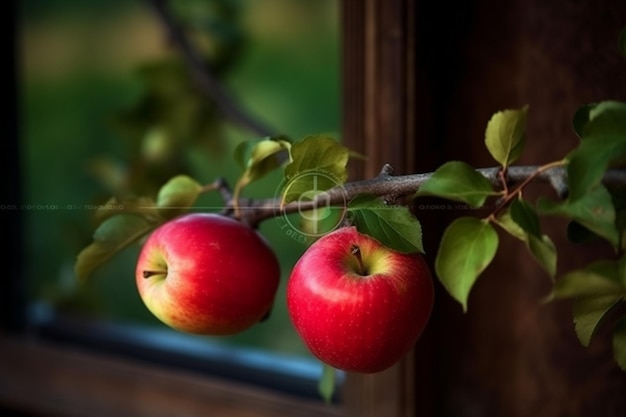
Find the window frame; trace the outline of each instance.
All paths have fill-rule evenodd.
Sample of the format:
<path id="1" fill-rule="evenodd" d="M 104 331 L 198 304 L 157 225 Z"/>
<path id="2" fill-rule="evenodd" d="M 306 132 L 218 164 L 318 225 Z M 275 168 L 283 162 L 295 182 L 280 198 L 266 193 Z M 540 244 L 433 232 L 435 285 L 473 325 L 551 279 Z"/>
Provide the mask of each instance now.
<path id="1" fill-rule="evenodd" d="M 142 352 L 140 344 L 133 346 L 135 357 L 102 347 L 95 349 L 75 334 L 71 337 L 58 337 L 66 324 L 54 318 L 47 322 L 48 332 L 27 326 L 24 290 L 21 278 L 1 282 L 2 327 L 0 336 L 0 407 L 41 415 L 94 416 L 130 416 L 175 414 L 181 406 L 195 415 L 215 415 L 220 409 L 232 416 L 275 416 L 285 412 L 292 416 L 373 416 L 406 417 L 415 415 L 415 362 L 413 353 L 387 371 L 370 375 L 348 374 L 339 405 L 326 405 L 318 400 L 293 395 L 274 389 L 191 371 L 187 366 L 164 366 L 157 361 L 136 359 Z M 357 178 L 374 177 L 385 162 L 402 172 L 415 168 L 413 141 L 414 124 L 412 114 L 414 110 L 413 21 L 414 6 L 411 0 L 339 0 L 341 9 L 343 72 L 343 136 L 347 147 L 370 156 L 369 160 L 353 166 L 351 176 Z M 17 78 L 15 71 L 5 78 L 5 85 L 16 106 L 4 114 L 8 140 L 2 141 L 5 178 L 17 179 L 9 190 L 8 201 L 20 202 L 19 160 Z M 20 277 L 21 244 L 20 213 L 18 209 L 3 212 L 3 227 L 14 244 L 10 246 L 10 277 Z M 15 1 L 8 2 L 11 35 L 3 38 L 15 57 Z M 98 332 L 97 326 L 86 330 Z"/>
<path id="2" fill-rule="evenodd" d="M 384 165 L 389 164 L 397 174 L 413 173 L 419 164 L 415 149 L 417 83 L 415 61 L 415 22 L 416 4 L 411 0 L 342 0 L 343 66 L 343 141 L 350 149 L 367 156 L 367 160 L 351 163 L 350 177 L 354 179 L 372 178 L 378 175 Z M 428 412 L 428 399 L 417 398 L 416 372 L 427 378 L 430 371 L 428 362 L 423 355 L 416 355 L 417 350 L 428 356 L 430 342 L 427 337 L 422 337 L 413 351 L 391 368 L 381 373 L 366 375 L 348 374 L 344 396 L 350 416 L 369 417 L 387 416 L 394 417 L 409 417 Z M 421 385 L 420 391 L 427 392 Z M 416 404 L 424 399 L 424 404 Z"/>

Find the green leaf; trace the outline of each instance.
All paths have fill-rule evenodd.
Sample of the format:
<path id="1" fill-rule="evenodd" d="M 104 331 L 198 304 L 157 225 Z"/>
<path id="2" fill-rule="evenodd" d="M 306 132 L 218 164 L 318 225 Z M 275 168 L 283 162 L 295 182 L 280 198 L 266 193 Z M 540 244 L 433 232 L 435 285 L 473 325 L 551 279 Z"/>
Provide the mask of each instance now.
<path id="1" fill-rule="evenodd" d="M 287 179 L 292 178 L 300 173 L 315 170 L 319 170 L 325 173 L 336 177 L 345 181 L 347 174 L 346 166 L 350 155 L 350 150 L 331 137 L 322 135 L 313 135 L 306 137 L 300 141 L 293 144 L 290 151 L 291 161 L 285 168 L 285 175 Z"/>
<path id="2" fill-rule="evenodd" d="M 159 214 L 167 218 L 172 218 L 184 212 L 191 207 L 202 192 L 203 188 L 201 184 L 186 175 L 179 175 L 171 179 L 165 184 L 161 188 L 158 193 L 156 203 L 159 210 Z"/>
<path id="3" fill-rule="evenodd" d="M 557 263 L 557 255 L 555 246 L 551 239 L 546 235 L 542 235 L 540 238 L 533 235 L 528 235 L 527 247 L 533 256 L 549 275 L 552 279 L 556 276 Z"/>
<path id="4" fill-rule="evenodd" d="M 599 236 L 592 232 L 588 229 L 579 223 L 575 221 L 568 222 L 567 231 L 567 239 L 571 242 L 577 244 L 586 243 L 590 242 L 599 238 Z"/>
<path id="5" fill-rule="evenodd" d="M 606 170 L 616 164 L 620 164 L 626 162 L 626 103 L 610 101 L 585 105 L 578 109 L 574 118 L 574 126 L 576 131 L 583 140 L 579 146 L 572 152 L 568 156 L 567 172 L 568 176 L 568 200 L 572 202 L 586 198 L 600 186 Z M 600 236 L 607 237 L 605 233 L 598 233 Z M 592 228 L 589 228 L 593 232 L 598 232 Z M 607 199 L 603 196 L 603 202 Z M 609 233 L 612 239 L 613 233 Z M 611 241 L 615 246 L 615 241 Z"/>
<path id="6" fill-rule="evenodd" d="M 528 235 L 520 225 L 514 221 L 511 215 L 509 207 L 499 214 L 495 221 L 500 227 L 512 236 L 522 241 L 526 241 Z"/>
<path id="7" fill-rule="evenodd" d="M 487 125 L 485 136 L 485 142 L 486 146 L 493 158 L 505 168 L 518 159 L 522 152 L 525 144 L 526 134 L 526 126 L 528 106 L 522 108 L 517 110 L 506 110 L 498 112 L 492 116 Z"/>
<path id="8" fill-rule="evenodd" d="M 462 305 L 464 311 L 467 311 L 467 302 L 470 291 L 478 277 L 492 261 L 498 248 L 498 235 L 490 223 L 471 217 L 461 217 L 452 222 L 447 228 L 443 235 L 435 262 L 435 269 L 440 280 L 449 293 Z"/>
<path id="9" fill-rule="evenodd" d="M 308 201 L 312 200 L 329 189 L 340 186 L 344 183 L 347 177 L 346 166 L 350 155 L 350 151 L 330 137 L 322 136 L 310 136 L 291 146 L 291 163 L 285 167 L 285 176 L 286 184 L 282 192 L 282 204 L 303 200 Z"/>
<path id="10" fill-rule="evenodd" d="M 303 203 L 310 202 L 325 197 L 326 192 L 332 188 L 341 186 L 344 181 L 320 171 L 312 170 L 300 174 L 286 183 L 282 190 L 282 203 L 284 204 L 295 201 Z"/>
<path id="11" fill-rule="evenodd" d="M 497 224 L 514 237 L 524 242 L 527 248 L 533 257 L 552 278 L 556 275 L 557 259 L 556 249 L 550 238 L 546 235 L 541 234 L 538 217 L 532 206 L 523 200 L 519 199 L 514 201 L 509 208 L 500 214 L 496 220 Z M 515 211 L 515 217 L 511 214 Z"/>
<path id="12" fill-rule="evenodd" d="M 539 218 L 533 206 L 521 198 L 513 201 L 510 207 L 511 219 L 522 228 L 526 234 L 524 239 L 531 254 L 552 278 L 556 275 L 557 260 L 556 249 L 552 241 L 548 236 L 541 233 Z"/>
<path id="13" fill-rule="evenodd" d="M 154 229 L 157 225 L 140 216 L 129 214 L 122 214 L 106 219 L 95 231 L 93 237 L 93 242 L 79 253 L 75 265 L 75 272 L 77 276 L 81 281 L 85 281 L 96 269 L 105 263 L 114 255 L 127 247 Z"/>
<path id="14" fill-rule="evenodd" d="M 626 134 L 626 103 L 618 101 L 608 100 L 596 103 L 592 103 L 586 106 L 588 112 L 587 121 L 582 130 L 581 138 L 584 140 L 591 138 L 603 136 L 620 136 L 623 138 Z"/>
<path id="15" fill-rule="evenodd" d="M 318 384 L 318 391 L 324 400 L 327 404 L 331 403 L 333 394 L 334 394 L 336 383 L 336 369 L 322 362 L 322 374 Z"/>
<path id="16" fill-rule="evenodd" d="M 298 216 L 299 220 L 299 230 L 305 235 L 309 237 L 313 240 L 336 229 L 340 226 L 345 217 L 346 211 L 345 207 L 339 206 L 324 205 L 316 209 L 305 211 L 300 211 Z"/>
<path id="17" fill-rule="evenodd" d="M 420 196 L 430 195 L 463 202 L 475 208 L 483 205 L 488 196 L 498 195 L 490 182 L 473 168 L 464 162 L 456 161 L 452 161 L 446 163 L 437 169 L 427 181 L 422 184 L 415 195 Z"/>
<path id="18" fill-rule="evenodd" d="M 576 133 L 581 139 L 586 140 L 590 138 L 604 136 L 622 136 L 626 135 L 626 120 L 623 119 L 626 115 L 626 103 L 618 101 L 607 100 L 600 102 L 586 104 L 578 108 L 573 117 L 573 126 Z"/>
<path id="19" fill-rule="evenodd" d="M 626 285 L 622 282 L 621 275 L 621 268 L 620 263 L 612 261 L 600 261 L 590 265 L 583 269 L 573 271 L 568 273 L 559 279 L 555 284 L 548 300 L 580 297 L 617 296 L 621 297 L 626 295 Z"/>
<path id="20" fill-rule="evenodd" d="M 615 247 L 619 244 L 619 235 L 615 224 L 616 216 L 611 196 L 604 186 L 598 185 L 584 195 L 575 200 L 569 198 L 560 203 L 553 202 L 544 198 L 540 198 L 538 202 L 538 208 L 541 213 L 545 214 L 560 215 L 576 221 L 589 230 L 605 239 Z"/>
<path id="21" fill-rule="evenodd" d="M 626 372 L 626 318 L 621 318 L 617 323 L 614 329 L 613 336 L 613 349 L 615 361 L 622 370 Z"/>
<path id="22" fill-rule="evenodd" d="M 603 295 L 601 296 L 585 296 L 577 298 L 574 302 L 573 311 L 575 330 L 578 338 L 583 346 L 588 347 L 602 320 L 606 315 L 620 300 L 622 296 L 616 295 Z"/>
<path id="23" fill-rule="evenodd" d="M 541 239 L 542 237 L 540 226 L 539 218 L 532 205 L 531 205 L 526 201 L 520 198 L 518 198 L 511 203 L 510 212 L 513 221 L 514 221 L 528 234 Z"/>
<path id="24" fill-rule="evenodd" d="M 592 189 L 600 184 L 607 169 L 614 162 L 626 157 L 626 134 L 623 136 L 601 136 L 590 138 L 581 142 L 581 144 L 572 152 L 568 156 L 567 175 L 568 173 L 568 199 L 575 200 L 585 196 Z"/>
<path id="25" fill-rule="evenodd" d="M 243 186 L 259 179 L 280 166 L 283 162 L 280 157 L 280 153 L 288 153 L 291 144 L 287 138 L 281 136 L 275 138 L 271 137 L 260 140 L 251 140 L 240 143 L 234 150 L 234 157 L 236 161 L 244 170 L 239 182 Z"/>
<path id="26" fill-rule="evenodd" d="M 584 134 L 584 130 L 590 119 L 590 115 L 591 109 L 596 105 L 592 103 L 593 104 L 586 104 L 579 107 L 574 114 L 572 122 L 573 128 L 578 137 L 582 139 Z"/>
<path id="27" fill-rule="evenodd" d="M 360 195 L 349 203 L 348 211 L 352 218 L 352 223 L 362 233 L 372 236 L 386 246 L 400 252 L 409 253 L 418 251 L 423 253 L 421 225 L 405 206 L 387 205 L 378 198 L 367 195 Z"/>

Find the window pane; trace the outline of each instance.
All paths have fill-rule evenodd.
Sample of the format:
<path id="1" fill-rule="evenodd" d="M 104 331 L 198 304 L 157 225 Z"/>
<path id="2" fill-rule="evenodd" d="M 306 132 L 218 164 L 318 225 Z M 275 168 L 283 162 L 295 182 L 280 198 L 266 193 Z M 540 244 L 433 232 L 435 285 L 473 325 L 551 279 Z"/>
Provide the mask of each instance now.
<path id="1" fill-rule="evenodd" d="M 168 45 L 164 29 L 145 3 L 116 1 L 85 2 L 68 0 L 55 2 L 21 1 L 20 42 L 21 61 L 20 92 L 24 164 L 24 215 L 26 222 L 26 252 L 29 299 L 77 316 L 163 327 L 145 308 L 134 285 L 134 266 L 139 249 L 137 244 L 116 255 L 84 285 L 78 284 L 73 268 L 77 253 L 91 242 L 95 209 L 121 191 L 153 196 L 158 186 L 175 174 L 187 173 L 206 184 L 223 175 L 233 185 L 239 173 L 231 155 L 237 143 L 256 136 L 231 124 L 210 123 L 216 115 L 212 108 L 198 104 L 203 95 L 186 83 L 185 70 Z M 337 137 L 340 128 L 338 3 L 334 0 L 252 0 L 236 2 L 223 0 L 170 2 L 202 50 L 214 58 L 218 73 L 244 109 L 277 131 L 296 139 L 311 133 L 328 132 Z M 284 354 L 309 355 L 288 321 L 283 288 L 292 265 L 306 247 L 290 238 L 274 219 L 262 223 L 261 231 L 279 256 L 283 271 L 282 284 L 270 319 L 237 336 L 211 340 L 267 349 Z M 262 180 L 245 195 L 252 197 L 273 197 L 281 184 L 278 173 Z M 219 211 L 222 201 L 215 195 L 206 195 L 197 203 L 205 211 Z M 160 95 L 160 103 L 144 101 L 147 91 Z M 168 140 L 159 142 L 164 131 L 169 132 Z"/>

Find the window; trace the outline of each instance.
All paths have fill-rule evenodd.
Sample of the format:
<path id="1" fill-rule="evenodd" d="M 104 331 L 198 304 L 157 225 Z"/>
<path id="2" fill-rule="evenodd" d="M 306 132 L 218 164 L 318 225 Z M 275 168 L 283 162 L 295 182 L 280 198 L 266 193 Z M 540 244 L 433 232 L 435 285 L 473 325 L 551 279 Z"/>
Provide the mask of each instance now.
<path id="1" fill-rule="evenodd" d="M 76 255 L 91 239 L 95 208 L 106 203 L 111 195 L 136 194 L 150 196 L 170 177 L 183 172 L 206 184 L 223 175 L 233 186 L 239 172 L 231 155 L 236 144 L 259 135 L 233 123 L 223 123 L 202 91 L 189 81 L 185 66 L 165 40 L 167 32 L 148 5 L 104 2 L 88 6 L 62 3 L 48 11 L 37 2 L 22 3 L 20 87 L 24 178 L 24 218 L 27 232 L 26 257 L 39 259 L 26 267 L 31 297 L 59 312 L 154 326 L 159 324 L 137 296 L 133 275 L 138 246 L 121 252 L 94 274 L 88 285 L 80 286 L 72 272 Z M 338 33 L 336 2 L 247 2 L 236 5 L 215 0 L 176 7 L 189 25 L 225 25 L 206 37 L 219 45 L 207 51 L 217 69 L 224 73 L 222 82 L 233 90 L 244 111 L 298 138 L 308 133 L 339 130 Z M 260 325 L 236 337 L 220 338 L 220 342 L 259 347 L 283 353 L 306 354 L 287 320 L 283 297 L 279 295 L 275 312 L 266 325 Z M 275 222 L 268 221 L 260 227 L 279 256 L 285 276 L 305 246 L 291 245 Z M 252 189 L 260 196 L 271 197 L 278 192 L 277 174 Z M 217 195 L 202 196 L 201 210 L 217 212 L 222 206 Z M 313 67 L 314 62 L 325 62 L 321 70 Z M 292 25 L 279 25 L 279 21 L 292 21 Z M 98 54 L 89 53 L 90 48 L 98 48 Z"/>
<path id="2" fill-rule="evenodd" d="M 414 408 L 413 381 L 414 364 L 412 358 L 381 374 L 366 376 L 348 375 L 340 405 L 330 407 L 311 397 L 315 382 L 314 371 L 308 365 L 274 356 L 264 357 L 260 364 L 254 361 L 254 353 L 244 349 L 238 359 L 218 347 L 201 349 L 197 340 L 187 341 L 184 336 L 163 338 L 160 331 L 151 332 L 141 327 L 73 318 L 46 308 L 22 309 L 27 294 L 23 271 L 40 267 L 27 251 L 20 253 L 16 244 L 10 259 L 25 259 L 20 263 L 12 262 L 14 279 L 3 283 L 2 297 L 6 330 L 0 338 L 0 403 L 4 409 L 41 415 L 92 415 L 95 409 L 102 415 L 132 415 L 175 414 L 183 408 L 193 415 L 210 415 L 214 414 L 272 416 L 287 412 L 292 416 L 327 415 L 392 416 L 411 415 Z M 350 147 L 379 156 L 355 170 L 358 175 L 370 175 L 382 161 L 391 162 L 401 169 L 412 169 L 410 160 L 400 156 L 411 131 L 410 111 L 412 75 L 411 68 L 411 4 L 399 1 L 340 1 L 343 37 L 344 109 L 343 137 Z M 23 237 L 17 225 L 26 226 L 28 219 L 23 210 L 4 211 L 3 220 L 17 243 Z M 9 133 L 13 140 L 4 142 L 9 163 L 3 165 L 9 178 L 14 178 L 24 167 L 16 166 L 19 144 L 17 135 Z M 360 94 L 372 94 L 394 106 L 386 119 Z M 374 138 L 393 126 L 394 154 L 387 153 Z M 25 190 L 17 187 L 9 189 L 10 202 L 25 202 Z M 390 100 L 388 87 L 402 99 Z M 10 125 L 15 127 L 16 115 L 7 114 Z M 64 151 L 51 145 L 49 156 Z M 260 114 L 269 105 L 262 102 L 257 104 Z M 54 239 L 43 248 L 54 249 Z M 119 86 L 109 92 L 121 92 L 124 86 Z M 58 102 L 51 100 L 48 106 L 56 106 Z M 167 340 L 168 346 L 159 341 Z"/>

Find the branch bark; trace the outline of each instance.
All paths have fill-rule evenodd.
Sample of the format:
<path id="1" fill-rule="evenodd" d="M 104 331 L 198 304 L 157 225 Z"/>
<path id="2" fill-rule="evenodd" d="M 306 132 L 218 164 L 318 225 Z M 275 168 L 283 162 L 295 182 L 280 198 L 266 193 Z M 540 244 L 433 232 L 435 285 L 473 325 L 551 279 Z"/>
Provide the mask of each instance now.
<path id="1" fill-rule="evenodd" d="M 260 199 L 241 199 L 238 206 L 242 208 L 240 220 L 254 227 L 264 220 L 281 215 L 310 210 L 328 205 L 336 206 L 347 203 L 358 195 L 365 194 L 373 195 L 384 199 L 391 204 L 405 204 L 407 198 L 414 194 L 420 186 L 432 176 L 434 172 L 394 176 L 392 167 L 386 164 L 379 174 L 374 178 L 350 182 L 321 193 L 314 199 L 310 201 L 297 201 L 282 205 L 280 198 Z M 544 183 L 549 185 L 561 200 L 567 197 L 567 173 L 566 168 L 561 166 L 551 168 L 535 175 L 540 166 L 513 166 L 508 168 L 505 175 L 507 186 L 513 186 L 521 183 L 532 177 L 532 183 Z M 502 189 L 502 183 L 500 175 L 501 167 L 492 167 L 475 169 L 493 184 L 496 189 Z M 604 183 L 608 185 L 626 184 L 626 170 L 610 170 L 605 173 Z M 224 214 L 233 216 L 234 201 L 225 201 L 226 208 Z M 223 187 L 228 186 L 222 181 Z M 230 195 L 223 192 L 222 195 Z"/>

